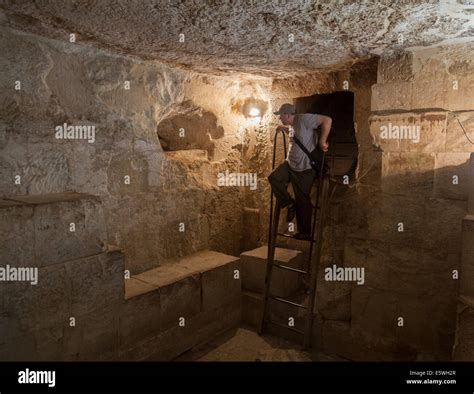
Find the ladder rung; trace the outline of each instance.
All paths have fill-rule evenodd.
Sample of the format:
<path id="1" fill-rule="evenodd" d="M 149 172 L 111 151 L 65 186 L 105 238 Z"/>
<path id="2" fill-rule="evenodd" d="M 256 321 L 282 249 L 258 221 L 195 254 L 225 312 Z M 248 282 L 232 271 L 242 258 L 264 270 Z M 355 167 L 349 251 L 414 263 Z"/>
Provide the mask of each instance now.
<path id="1" fill-rule="evenodd" d="M 301 241 L 311 242 L 315 242 L 314 240 L 310 239 L 302 239 L 296 238 L 292 235 L 287 234 L 283 233 L 277 233 L 277 235 L 289 238 L 291 238 Z"/>
<path id="2" fill-rule="evenodd" d="M 306 309 L 307 309 L 307 307 L 301 304 L 296 303 L 279 297 L 272 296 L 270 298 L 276 301 L 277 301 L 294 306 L 299 308 Z"/>
<path id="3" fill-rule="evenodd" d="M 300 334 L 302 335 L 306 335 L 305 334 L 304 332 L 294 328 L 274 321 L 268 320 L 267 322 L 276 326 L 278 326 Z"/>
<path id="4" fill-rule="evenodd" d="M 295 272 L 302 274 L 307 274 L 307 272 L 302 270 L 297 269 L 295 268 L 274 263 L 273 266 L 279 267 L 279 268 Z"/>

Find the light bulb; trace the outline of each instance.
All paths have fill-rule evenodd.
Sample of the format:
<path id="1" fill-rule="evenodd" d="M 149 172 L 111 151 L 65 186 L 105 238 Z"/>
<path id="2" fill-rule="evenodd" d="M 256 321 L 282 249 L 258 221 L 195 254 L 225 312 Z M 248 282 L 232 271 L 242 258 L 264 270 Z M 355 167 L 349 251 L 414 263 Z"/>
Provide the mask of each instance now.
<path id="1" fill-rule="evenodd" d="M 249 116 L 252 117 L 256 117 L 260 115 L 260 110 L 258 108 L 254 107 L 252 107 L 249 112 Z"/>

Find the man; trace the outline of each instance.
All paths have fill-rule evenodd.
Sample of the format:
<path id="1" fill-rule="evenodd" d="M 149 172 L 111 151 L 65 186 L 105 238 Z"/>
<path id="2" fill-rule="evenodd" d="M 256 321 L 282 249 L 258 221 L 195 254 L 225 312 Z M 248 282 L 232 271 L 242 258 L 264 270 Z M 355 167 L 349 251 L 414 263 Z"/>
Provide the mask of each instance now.
<path id="1" fill-rule="evenodd" d="M 327 139 L 331 128 L 332 120 L 329 116 L 314 114 L 297 114 L 293 105 L 285 103 L 273 114 L 278 115 L 283 125 L 282 129 L 289 134 L 289 148 L 286 160 L 271 173 L 268 178 L 274 193 L 281 207 L 287 207 L 287 222 L 291 222 L 296 214 L 298 232 L 294 237 L 298 239 L 310 239 L 311 233 L 311 218 L 312 206 L 310 196 L 311 188 L 317 174 L 312 168 L 308 157 L 293 139 L 294 134 L 310 153 L 316 148 L 316 140 L 322 152 L 327 152 L 328 148 Z M 286 188 L 291 180 L 295 198 L 293 199 Z M 315 129 L 321 127 L 319 138 Z"/>

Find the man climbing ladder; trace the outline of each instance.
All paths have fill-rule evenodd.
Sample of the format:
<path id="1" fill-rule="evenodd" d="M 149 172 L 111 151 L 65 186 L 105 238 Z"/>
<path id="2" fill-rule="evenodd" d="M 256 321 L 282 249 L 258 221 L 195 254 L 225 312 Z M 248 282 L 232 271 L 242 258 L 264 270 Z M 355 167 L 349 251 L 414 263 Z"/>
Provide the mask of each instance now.
<path id="1" fill-rule="evenodd" d="M 296 215 L 298 232 L 293 236 L 298 239 L 309 240 L 311 235 L 311 220 L 312 206 L 310 198 L 311 188 L 315 178 L 319 175 L 319 169 L 323 161 L 317 159 L 318 152 L 322 154 L 328 150 L 327 140 L 331 129 L 332 119 L 323 115 L 306 113 L 297 115 L 293 105 L 285 103 L 273 114 L 278 115 L 283 125 L 282 129 L 288 133 L 290 143 L 287 157 L 284 162 L 272 171 L 268 178 L 269 182 L 281 208 L 287 207 L 287 222 L 291 222 Z M 291 181 L 294 193 L 294 200 L 288 192 L 288 185 Z M 307 153 L 315 156 L 316 160 L 312 162 Z M 321 127 L 319 138 L 315 129 Z M 318 148 L 315 141 L 318 141 Z"/>

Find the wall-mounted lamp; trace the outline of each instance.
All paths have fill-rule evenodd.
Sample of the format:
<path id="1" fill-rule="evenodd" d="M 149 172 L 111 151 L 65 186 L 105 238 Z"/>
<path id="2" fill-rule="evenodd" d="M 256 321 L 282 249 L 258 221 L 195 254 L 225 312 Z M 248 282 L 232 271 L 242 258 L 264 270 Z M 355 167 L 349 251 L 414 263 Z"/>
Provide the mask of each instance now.
<path id="1" fill-rule="evenodd" d="M 252 98 L 247 98 L 243 103 L 241 109 L 242 114 L 247 118 L 250 118 L 250 120 L 260 120 L 268 109 L 268 105 L 265 101 Z"/>
<path id="2" fill-rule="evenodd" d="M 249 113 L 249 117 L 256 117 L 260 116 L 260 109 L 256 107 L 252 107 L 251 109 L 250 107 Z"/>

